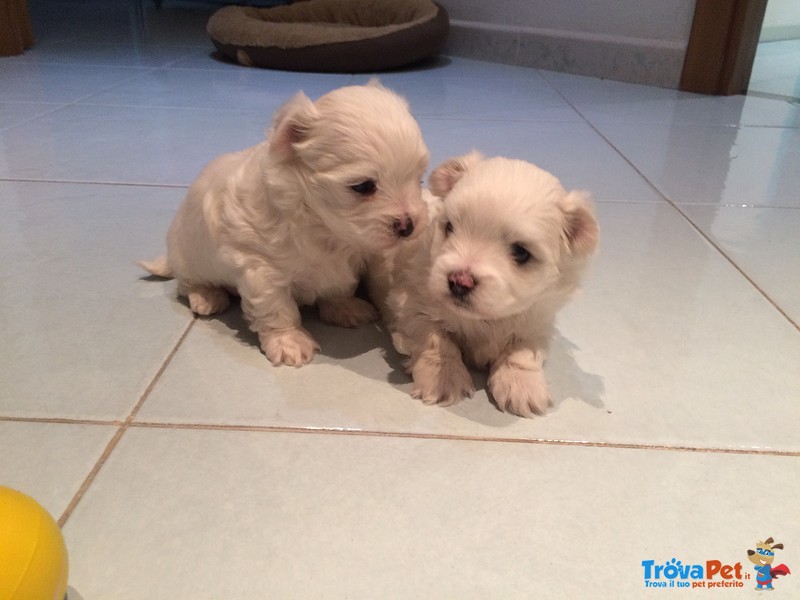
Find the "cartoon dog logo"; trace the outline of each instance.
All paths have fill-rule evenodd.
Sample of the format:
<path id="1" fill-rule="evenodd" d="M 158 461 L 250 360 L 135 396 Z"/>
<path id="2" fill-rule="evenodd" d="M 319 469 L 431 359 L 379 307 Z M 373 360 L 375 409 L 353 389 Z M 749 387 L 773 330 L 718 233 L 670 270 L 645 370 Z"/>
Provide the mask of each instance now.
<path id="1" fill-rule="evenodd" d="M 783 543 L 774 543 L 772 536 L 756 545 L 756 550 L 747 550 L 748 558 L 755 566 L 757 574 L 757 590 L 773 590 L 772 580 L 780 576 L 784 576 L 791 573 L 789 569 L 786 565 L 782 564 L 773 567 L 772 564 L 774 560 L 774 549 L 784 549 Z"/>

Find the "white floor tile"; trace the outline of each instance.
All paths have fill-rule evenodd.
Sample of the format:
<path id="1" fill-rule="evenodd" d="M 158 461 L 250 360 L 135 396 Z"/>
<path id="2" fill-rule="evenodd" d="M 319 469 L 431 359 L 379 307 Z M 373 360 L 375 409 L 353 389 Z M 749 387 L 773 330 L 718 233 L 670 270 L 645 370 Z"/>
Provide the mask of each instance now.
<path id="1" fill-rule="evenodd" d="M 170 64 L 199 52 L 196 48 L 177 46 L 139 45 L 99 44 L 89 43 L 85 40 L 73 40 L 61 42 L 54 42 L 46 44 L 42 47 L 35 45 L 18 59 L 37 64 L 128 67 L 160 67 Z"/>
<path id="2" fill-rule="evenodd" d="M 747 565 L 746 550 L 768 534 L 787 541 L 800 538 L 799 522 L 787 517 L 800 499 L 797 458 L 540 446 L 339 435 L 147 430 L 129 430 L 64 528 L 71 561 L 70 584 L 85 598 L 331 598 L 556 598 L 635 598 L 646 594 L 642 561 L 668 562 L 672 557 L 701 564 L 710 559 Z M 763 501 L 763 489 L 779 490 L 755 523 L 751 507 Z M 789 576 L 775 584 L 789 593 L 797 586 Z M 562 573 L 559 566 L 573 565 L 576 575 Z"/>
<path id="3" fill-rule="evenodd" d="M 4 83 L 0 87 L 0 101 L 60 103 L 74 102 L 142 74 L 144 70 L 119 67 L 110 67 L 79 65 L 62 65 L 33 63 L 24 59 L 11 58 L 0 61 L 0 79 Z"/>
<path id="4" fill-rule="evenodd" d="M 798 332 L 670 207 L 645 204 L 600 204 L 601 250 L 582 293 L 558 320 L 559 332 L 547 368 L 556 407 L 547 417 L 527 420 L 500 413 L 488 400 L 484 377 L 476 373 L 477 395 L 451 408 L 427 407 L 408 396 L 410 381 L 388 339 L 375 325 L 349 331 L 321 325 L 309 311 L 306 324 L 321 344 L 321 356 L 303 369 L 274 368 L 264 357 L 235 307 L 220 318 L 197 323 L 137 417 L 144 421 L 304 427 L 472 436 L 733 448 L 767 448 L 800 452 L 795 424 L 800 416 L 793 391 L 800 388 L 800 374 L 794 366 L 800 351 Z M 758 427 L 751 411 L 732 409 L 743 398 L 774 419 L 768 431 Z"/>
<path id="5" fill-rule="evenodd" d="M 796 209 L 753 207 L 731 207 L 700 205 L 688 205 L 681 207 L 689 216 L 749 277 L 796 322 L 800 323 L 800 247 L 796 234 L 800 229 L 800 211 Z"/>
<path id="6" fill-rule="evenodd" d="M 548 80 L 582 116 L 594 123 L 612 122 L 635 123 L 685 124 L 733 126 L 757 126 L 800 127 L 800 106 L 787 102 L 742 95 L 722 97 L 687 93 L 674 90 L 551 72 L 543 72 Z"/>
<path id="7" fill-rule="evenodd" d="M 176 69 L 192 69 L 222 71 L 230 71 L 233 69 L 249 69 L 252 67 L 246 67 L 232 62 L 222 55 L 217 52 L 213 45 L 209 48 L 200 48 L 186 57 L 179 60 L 169 67 Z"/>
<path id="8" fill-rule="evenodd" d="M 37 501 L 56 519 L 60 517 L 91 471 L 115 432 L 117 428 L 109 426 L 43 423 L 9 422 L 0 421 L 0 438 L 3 450 L 0 454 L 0 486 L 12 488 L 24 493 Z"/>
<path id="9" fill-rule="evenodd" d="M 800 39 L 791 39 L 778 41 L 758 43 L 748 90 L 750 92 L 772 94 L 795 98 L 795 100 L 800 99 Z"/>
<path id="10" fill-rule="evenodd" d="M 64 105 L 55 103 L 50 104 L 44 103 L 10 102 L 0 102 L 0 130 L 18 125 L 38 116 L 54 111 Z"/>
<path id="11" fill-rule="evenodd" d="M 790 207 L 800 207 L 800 170 L 796 169 L 800 161 L 800 129 L 795 128 L 694 126 L 686 124 L 662 125 L 658 124 L 600 123 L 597 127 L 615 147 L 650 181 L 666 196 L 676 203 Z"/>
<path id="12" fill-rule="evenodd" d="M 381 82 L 407 98 L 415 115 L 419 117 L 466 118 L 478 120 L 539 121 L 584 121 L 575 111 L 547 81 L 532 70 L 519 68 L 515 71 L 504 71 L 487 77 L 483 86 L 476 88 L 474 76 L 470 76 L 467 69 L 457 69 L 453 74 L 450 64 L 445 63 L 437 67 L 418 71 L 381 74 L 377 75 Z M 360 76 L 356 78 L 356 83 L 366 83 L 371 76 Z"/>
<path id="13" fill-rule="evenodd" d="M 271 117 L 268 112 L 260 113 L 220 110 L 198 110 L 78 105 L 73 105 L 0 134 L 0 142 L 6 150 L 0 157 L 0 178 L 89 182 L 163 184 L 188 186 L 206 164 L 218 155 L 251 146 L 263 140 Z"/>
<path id="14" fill-rule="evenodd" d="M 436 81 L 473 80 L 498 85 L 502 82 L 510 84 L 521 84 L 541 80 L 542 76 L 539 71 L 522 67 L 479 60 L 470 59 L 449 55 L 444 55 L 411 67 L 375 74 L 391 83 L 404 80 L 435 83 Z"/>
<path id="15" fill-rule="evenodd" d="M 452 156 L 478 149 L 488 156 L 498 155 L 528 160 L 555 174 L 567 189 L 587 189 L 596 200 L 647 202 L 662 202 L 663 198 L 605 140 L 587 124 L 575 122 L 562 123 L 542 122 L 476 121 L 468 120 L 421 118 L 420 123 L 431 153 L 431 169 Z"/>
<path id="16" fill-rule="evenodd" d="M 209 109 L 217 111 L 233 110 L 258 112 L 262 114 L 266 129 L 275 110 L 301 90 L 314 99 L 335 88 L 349 84 L 353 78 L 349 75 L 319 75 L 312 77 L 302 74 L 239 67 L 229 64 L 227 70 L 170 69 L 153 71 L 128 86 L 123 84 L 88 99 L 86 103 L 111 105 L 171 107 Z"/>
<path id="17" fill-rule="evenodd" d="M 147 188 L 0 182 L 0 254 L 4 258 L 0 265 L 0 306 L 4 307 L 0 328 L 0 362 L 3 374 L 0 384 L 0 416 L 120 419 L 127 416 L 191 320 L 189 315 L 168 299 L 175 285 L 144 281 L 135 260 L 147 257 L 160 243 L 182 191 Z"/>

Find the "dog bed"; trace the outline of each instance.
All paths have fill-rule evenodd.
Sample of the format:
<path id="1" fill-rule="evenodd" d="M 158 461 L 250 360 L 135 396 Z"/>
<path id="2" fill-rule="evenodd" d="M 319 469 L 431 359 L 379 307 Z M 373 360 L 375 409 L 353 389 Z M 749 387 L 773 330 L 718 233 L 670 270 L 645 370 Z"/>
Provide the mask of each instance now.
<path id="1" fill-rule="evenodd" d="M 216 48 L 222 55 L 243 65 L 295 71 L 339 72 L 348 73 L 378 71 L 404 66 L 434 55 L 441 50 L 449 30 L 449 20 L 446 11 L 431 0 L 309 0 L 270 8 L 235 6 L 221 8 L 212 15 L 206 28 Z"/>

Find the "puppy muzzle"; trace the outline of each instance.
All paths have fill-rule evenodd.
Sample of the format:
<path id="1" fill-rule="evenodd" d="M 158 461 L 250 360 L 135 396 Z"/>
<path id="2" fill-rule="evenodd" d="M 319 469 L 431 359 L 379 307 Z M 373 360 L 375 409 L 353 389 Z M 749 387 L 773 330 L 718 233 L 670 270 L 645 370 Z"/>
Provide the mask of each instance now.
<path id="1" fill-rule="evenodd" d="M 477 282 L 473 276 L 467 271 L 459 271 L 457 272 L 452 272 L 448 274 L 448 287 L 452 296 L 456 299 L 461 301 L 465 300 L 474 289 L 477 284 Z"/>
<path id="2" fill-rule="evenodd" d="M 392 230 L 398 237 L 405 238 L 411 236 L 414 230 L 414 223 L 410 216 L 405 216 L 402 218 L 396 218 L 391 221 L 391 226 Z"/>

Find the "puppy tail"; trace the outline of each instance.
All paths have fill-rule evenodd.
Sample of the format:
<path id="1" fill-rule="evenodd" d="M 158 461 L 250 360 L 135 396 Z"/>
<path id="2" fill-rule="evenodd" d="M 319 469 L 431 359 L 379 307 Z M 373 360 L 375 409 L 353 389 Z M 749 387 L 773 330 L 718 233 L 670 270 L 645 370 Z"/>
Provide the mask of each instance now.
<path id="1" fill-rule="evenodd" d="M 137 264 L 151 274 L 163 278 L 173 278 L 173 272 L 168 263 L 166 256 L 162 256 L 151 261 L 138 261 Z"/>

